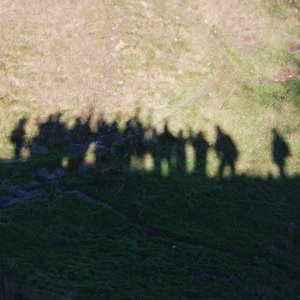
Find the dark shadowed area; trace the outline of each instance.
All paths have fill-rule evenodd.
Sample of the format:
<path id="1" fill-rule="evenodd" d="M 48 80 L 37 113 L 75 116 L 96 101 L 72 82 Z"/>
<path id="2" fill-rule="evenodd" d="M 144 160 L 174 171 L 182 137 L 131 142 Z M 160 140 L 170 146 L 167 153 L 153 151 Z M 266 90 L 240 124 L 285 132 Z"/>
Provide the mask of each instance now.
<path id="1" fill-rule="evenodd" d="M 36 135 L 26 139 L 25 119 L 20 119 L 11 134 L 10 139 L 15 148 L 15 158 L 1 163 L 0 233 L 1 243 L 0 249 L 1 257 L 0 262 L 4 269 L 18 284 L 10 286 L 6 276 L 2 275 L 1 288 L 17 295 L 14 299 L 30 299 L 41 292 L 42 297 L 61 297 L 70 293 L 74 299 L 98 299 L 99 295 L 105 298 L 147 298 L 173 297 L 194 298 L 209 297 L 227 299 L 239 298 L 279 299 L 296 297 L 298 291 L 296 279 L 299 275 L 299 199 L 300 183 L 299 176 L 288 177 L 285 172 L 285 162 L 290 153 L 289 146 L 278 130 L 273 129 L 273 138 L 270 145 L 270 160 L 278 166 L 279 176 L 264 178 L 249 176 L 236 172 L 240 154 L 233 136 L 229 135 L 224 128 L 216 126 L 216 138 L 213 144 L 208 142 L 203 132 L 181 131 L 174 135 L 166 122 L 160 132 L 148 122 L 145 126 L 137 113 L 123 124 L 116 121 L 107 121 L 102 115 L 97 119 L 91 114 L 84 118 L 77 118 L 71 127 L 64 122 L 60 113 L 50 115 L 48 119 L 39 123 Z M 212 177 L 207 175 L 207 158 L 209 150 L 213 152 L 218 160 L 217 174 Z M 29 294 L 24 286 L 36 291 Z M 42 277 L 36 273 L 37 268 L 41 271 Z M 24 273 L 30 274 L 24 282 Z M 25 159 L 22 153 L 29 153 Z"/>

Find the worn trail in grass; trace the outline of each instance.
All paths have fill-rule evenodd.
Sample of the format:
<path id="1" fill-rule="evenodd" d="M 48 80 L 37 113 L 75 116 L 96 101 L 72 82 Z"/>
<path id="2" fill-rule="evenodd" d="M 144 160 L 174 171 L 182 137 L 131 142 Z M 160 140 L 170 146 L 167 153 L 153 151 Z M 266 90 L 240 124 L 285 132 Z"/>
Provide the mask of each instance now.
<path id="1" fill-rule="evenodd" d="M 251 1 L 191 0 L 166 1 L 54 0 L 0 1 L 0 209 L 0 267 L 16 285 L 22 285 L 40 298 L 59 299 L 68 294 L 81 299 L 190 299 L 296 299 L 299 295 L 299 172 L 300 168 L 299 17 L 300 1 L 255 0 Z"/>

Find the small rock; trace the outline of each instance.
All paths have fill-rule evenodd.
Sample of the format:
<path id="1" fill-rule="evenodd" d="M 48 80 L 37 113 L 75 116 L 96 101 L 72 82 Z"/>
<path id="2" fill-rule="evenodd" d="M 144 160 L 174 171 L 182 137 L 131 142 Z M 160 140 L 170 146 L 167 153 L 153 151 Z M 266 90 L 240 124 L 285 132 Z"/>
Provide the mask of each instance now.
<path id="1" fill-rule="evenodd" d="M 8 166 L 12 166 L 19 163 L 20 161 L 20 159 L 2 159 L 1 162 L 8 165 Z"/>
<path id="2" fill-rule="evenodd" d="M 3 208 L 5 208 L 14 204 L 23 202 L 31 200 L 31 199 L 42 195 L 46 192 L 43 190 L 34 190 L 27 192 L 26 192 L 22 190 L 20 191 L 16 190 L 15 192 L 15 196 L 12 195 L 1 198 L 0 199 L 0 209 Z"/>
<path id="3" fill-rule="evenodd" d="M 101 148 L 99 147 L 104 146 L 105 147 L 104 143 L 103 145 L 103 140 L 101 138 L 97 138 L 94 142 L 97 148 Z"/>
<path id="4" fill-rule="evenodd" d="M 12 186 L 10 192 L 11 190 L 11 194 L 16 197 L 24 197 L 28 194 L 25 191 L 20 188 L 20 186 Z"/>
<path id="5" fill-rule="evenodd" d="M 77 174 L 80 176 L 85 176 L 88 169 L 88 167 L 85 163 L 81 163 L 78 168 L 77 170 Z"/>
<path id="6" fill-rule="evenodd" d="M 297 225 L 293 222 L 291 222 L 286 224 L 281 227 L 281 231 L 287 236 L 291 238 L 293 238 L 295 235 L 295 231 L 296 233 Z"/>
<path id="7" fill-rule="evenodd" d="M 239 278 L 233 275 L 232 275 L 228 278 L 228 282 L 233 285 L 236 286 L 242 285 L 240 284 L 242 283 L 241 280 Z"/>
<path id="8" fill-rule="evenodd" d="M 252 259 L 255 264 L 259 265 L 265 263 L 265 259 L 261 257 L 257 256 L 254 256 Z"/>
<path id="9" fill-rule="evenodd" d="M 115 50 L 118 51 L 124 48 L 125 46 L 124 42 L 121 40 L 120 40 L 118 44 L 115 46 Z"/>
<path id="10" fill-rule="evenodd" d="M 41 183 L 37 181 L 32 181 L 28 183 L 24 186 L 25 189 L 30 191 L 31 190 L 37 189 L 41 187 Z"/>
<path id="11" fill-rule="evenodd" d="M 55 179 L 55 175 L 54 175 L 50 173 L 49 172 L 46 168 L 42 168 L 37 171 L 37 175 L 43 178 L 48 180 L 52 180 Z"/>
<path id="12" fill-rule="evenodd" d="M 47 148 L 44 146 L 40 146 L 35 149 L 34 150 L 35 153 L 42 154 L 46 155 L 50 153 L 49 152 L 48 148 Z"/>
<path id="13" fill-rule="evenodd" d="M 114 231 L 114 227 L 106 226 L 99 228 L 98 232 L 102 234 L 109 234 L 113 232 Z"/>
<path id="14" fill-rule="evenodd" d="M 6 187 L 9 183 L 9 180 L 4 179 L 0 179 L 0 188 Z"/>
<path id="15" fill-rule="evenodd" d="M 64 248 L 67 244 L 67 241 L 64 239 L 59 239 L 57 240 L 56 240 L 54 244 L 56 244 L 54 245 L 60 248 Z"/>
<path id="16" fill-rule="evenodd" d="M 62 168 L 58 168 L 54 171 L 53 175 L 56 177 L 62 177 L 65 173 L 64 169 Z"/>
<path id="17" fill-rule="evenodd" d="M 0 209 L 3 208 L 5 208 L 15 201 L 15 198 L 12 196 L 8 196 L 6 197 L 0 198 Z"/>
<path id="18" fill-rule="evenodd" d="M 75 144 L 71 144 L 70 147 L 70 154 L 81 153 L 85 153 L 87 150 L 89 145 L 81 143 L 77 143 Z"/>
<path id="19" fill-rule="evenodd" d="M 27 198 L 30 199 L 36 197 L 41 196 L 45 194 L 45 191 L 40 189 L 35 189 L 37 190 L 32 190 L 27 193 Z"/>
<path id="20" fill-rule="evenodd" d="M 58 168 L 52 173 L 50 173 L 46 168 L 42 168 L 37 171 L 37 175 L 38 175 L 43 178 L 49 180 L 53 180 L 55 179 L 63 176 L 65 172 L 64 169 L 60 168 Z"/>
<path id="21" fill-rule="evenodd" d="M 149 201 L 152 203 L 156 203 L 158 201 L 159 197 L 158 195 L 153 195 L 149 196 Z"/>
<path id="22" fill-rule="evenodd" d="M 72 231 L 66 231 L 62 233 L 63 237 L 68 238 L 76 238 L 80 235 L 76 232 Z"/>
<path id="23" fill-rule="evenodd" d="M 25 223 L 25 220 L 21 218 L 17 217 L 13 219 L 13 222 L 18 225 L 21 225 Z"/>

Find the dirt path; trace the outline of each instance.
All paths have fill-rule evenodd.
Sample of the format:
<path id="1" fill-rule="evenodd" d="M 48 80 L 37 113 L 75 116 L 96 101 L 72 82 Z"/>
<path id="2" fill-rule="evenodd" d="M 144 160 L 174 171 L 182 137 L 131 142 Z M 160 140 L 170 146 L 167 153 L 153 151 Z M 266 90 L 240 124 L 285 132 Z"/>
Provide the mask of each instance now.
<path id="1" fill-rule="evenodd" d="M 221 53 L 220 57 L 221 63 L 217 72 L 213 78 L 205 85 L 197 90 L 193 96 L 187 99 L 181 103 L 159 120 L 152 125 L 155 127 L 163 122 L 167 119 L 181 112 L 186 108 L 190 106 L 197 100 L 208 92 L 212 89 L 217 88 L 221 83 L 225 73 L 229 66 L 230 60 L 225 50 L 225 45 L 223 41 L 219 38 L 217 33 L 211 31 L 211 36 L 215 41 L 217 46 L 221 49 Z"/>

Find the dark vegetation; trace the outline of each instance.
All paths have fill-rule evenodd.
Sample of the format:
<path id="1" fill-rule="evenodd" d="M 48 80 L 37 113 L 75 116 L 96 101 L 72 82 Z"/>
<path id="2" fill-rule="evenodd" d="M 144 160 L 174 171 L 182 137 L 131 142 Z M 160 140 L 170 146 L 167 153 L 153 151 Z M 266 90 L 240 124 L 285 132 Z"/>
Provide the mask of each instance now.
<path id="1" fill-rule="evenodd" d="M 0 267 L 20 286 L 34 288 L 41 298 L 59 299 L 68 294 L 80 299 L 238 299 L 297 299 L 299 295 L 299 254 L 300 238 L 298 225 L 300 214 L 299 204 L 300 176 L 288 177 L 285 172 L 285 163 L 290 153 L 289 147 L 283 136 L 274 128 L 270 157 L 277 166 L 280 174 L 279 178 L 250 177 L 236 172 L 239 154 L 234 138 L 226 133 L 225 129 L 216 126 L 216 142 L 210 146 L 203 132 L 173 135 L 166 122 L 163 131 L 159 133 L 151 124 L 143 125 L 137 112 L 122 128 L 117 121 L 109 122 L 102 118 L 97 121 L 97 130 L 92 130 L 92 115 L 84 119 L 78 118 L 71 129 L 62 121 L 62 114 L 50 115 L 47 121 L 40 123 L 38 133 L 28 141 L 25 130 L 26 119 L 20 119 L 10 136 L 15 148 L 15 159 L 1 162 L 0 237 Z M 0 299 L 32 299 L 14 287 L 10 287 L 6 275 L 1 275 Z M 207 177 L 207 154 L 209 150 L 215 151 L 219 161 L 217 177 Z M 187 171 L 186 145 L 191 145 L 195 153 L 193 171 Z M 148 169 L 144 160 L 147 155 L 152 162 L 152 168 Z M 30 156 L 22 160 L 22 153 L 26 147 Z M 11 290 L 13 297 L 3 296 L 5 290 Z M 229 176 L 225 176 L 228 168 Z"/>

